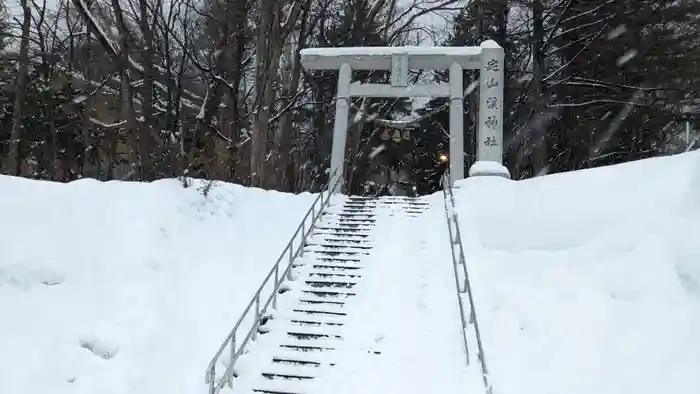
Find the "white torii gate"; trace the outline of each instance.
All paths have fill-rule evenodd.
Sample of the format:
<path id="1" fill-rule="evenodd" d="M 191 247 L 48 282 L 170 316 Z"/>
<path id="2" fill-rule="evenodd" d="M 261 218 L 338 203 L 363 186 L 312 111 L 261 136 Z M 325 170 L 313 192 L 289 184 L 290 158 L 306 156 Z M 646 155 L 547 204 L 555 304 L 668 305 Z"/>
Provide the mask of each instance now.
<path id="1" fill-rule="evenodd" d="M 509 177 L 509 173 L 502 164 L 504 51 L 494 40 L 487 40 L 478 47 L 358 47 L 334 48 L 309 48 L 301 50 L 301 63 L 307 70 L 324 70 L 339 69 L 335 118 L 330 173 L 337 171 L 342 177 L 345 157 L 350 98 L 359 96 L 380 97 L 450 97 L 449 127 L 450 131 L 450 172 L 453 181 L 464 179 L 464 153 L 463 149 L 464 133 L 463 117 L 464 109 L 463 69 L 480 69 L 479 94 L 480 98 L 477 152 L 477 162 L 470 169 L 470 176 L 493 175 Z M 449 83 L 439 83 L 408 85 L 408 69 L 449 69 Z M 351 81 L 352 70 L 391 70 L 391 84 L 365 84 Z M 341 192 L 342 181 L 338 187 L 335 193 Z"/>

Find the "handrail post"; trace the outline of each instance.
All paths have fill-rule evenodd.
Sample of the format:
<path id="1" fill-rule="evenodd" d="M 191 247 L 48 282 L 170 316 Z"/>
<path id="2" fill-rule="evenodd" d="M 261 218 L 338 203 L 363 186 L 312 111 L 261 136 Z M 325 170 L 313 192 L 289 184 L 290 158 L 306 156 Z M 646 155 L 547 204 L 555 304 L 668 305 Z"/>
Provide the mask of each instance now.
<path id="1" fill-rule="evenodd" d="M 236 350 L 235 346 L 236 344 L 236 334 L 235 331 L 231 337 L 230 344 L 230 362 L 233 362 L 235 356 Z M 233 369 L 231 369 L 231 371 L 226 378 L 226 382 L 229 388 L 233 388 Z"/>
<path id="2" fill-rule="evenodd" d="M 214 394 L 215 376 L 215 365 L 213 365 L 208 371 L 206 377 L 206 381 L 209 385 L 209 394 Z"/>
<path id="3" fill-rule="evenodd" d="M 279 274 L 279 264 L 275 264 L 275 288 L 273 292 L 273 299 L 272 306 L 273 304 L 273 309 L 277 309 L 277 293 L 278 295 L 277 287 L 278 289 L 280 283 Z"/>
<path id="4" fill-rule="evenodd" d="M 305 218 L 303 222 L 302 220 L 301 232 L 302 230 L 302 238 L 299 247 L 299 256 L 303 258 L 304 253 L 304 249 L 306 241 L 305 242 L 306 234 L 306 223 Z"/>
<path id="5" fill-rule="evenodd" d="M 289 266 L 287 270 L 287 275 L 286 273 L 287 280 L 290 280 L 290 282 L 293 278 L 292 273 L 293 255 L 292 248 L 289 248 Z"/>
<path id="6" fill-rule="evenodd" d="M 258 330 L 260 322 L 260 293 L 258 292 L 255 303 L 255 318 L 254 329 L 252 335 L 252 339 L 254 340 L 257 338 Z"/>

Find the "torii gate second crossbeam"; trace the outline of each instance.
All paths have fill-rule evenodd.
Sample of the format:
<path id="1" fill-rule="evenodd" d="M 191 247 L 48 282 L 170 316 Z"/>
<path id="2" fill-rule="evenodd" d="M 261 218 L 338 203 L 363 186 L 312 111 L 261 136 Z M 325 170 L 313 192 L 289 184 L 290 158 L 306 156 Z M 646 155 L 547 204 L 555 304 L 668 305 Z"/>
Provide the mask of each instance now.
<path id="1" fill-rule="evenodd" d="M 450 135 L 450 172 L 453 181 L 464 179 L 464 127 L 463 122 L 464 104 L 463 69 L 480 69 L 479 94 L 479 116 L 477 154 L 477 162 L 495 162 L 502 170 L 489 172 L 494 166 L 475 166 L 470 169 L 470 175 L 492 175 L 509 176 L 508 171 L 502 166 L 504 51 L 494 40 L 487 40 L 478 47 L 358 47 L 336 48 L 309 48 L 301 50 L 301 63 L 307 70 L 322 70 L 339 69 L 335 118 L 330 173 L 337 171 L 342 176 L 344 167 L 350 98 L 363 96 L 374 97 L 450 97 L 449 129 Z M 439 83 L 408 85 L 408 73 L 409 69 L 432 70 L 449 69 L 449 83 Z M 391 70 L 391 84 L 362 84 L 351 80 L 352 70 Z M 340 182 L 334 193 L 340 193 L 342 186 Z"/>

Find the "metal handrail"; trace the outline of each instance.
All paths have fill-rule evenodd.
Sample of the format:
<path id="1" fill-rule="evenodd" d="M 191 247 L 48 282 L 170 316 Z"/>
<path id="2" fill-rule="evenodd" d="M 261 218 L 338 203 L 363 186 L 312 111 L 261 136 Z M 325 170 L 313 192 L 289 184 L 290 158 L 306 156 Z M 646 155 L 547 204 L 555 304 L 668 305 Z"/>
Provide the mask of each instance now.
<path id="1" fill-rule="evenodd" d="M 314 201 L 277 260 L 266 276 L 234 326 L 217 351 L 207 367 L 206 376 L 206 382 L 209 386 L 209 394 L 217 394 L 226 383 L 229 388 L 233 388 L 234 368 L 235 364 L 243 353 L 247 344 L 250 339 L 255 339 L 261 323 L 262 318 L 266 316 L 267 309 L 272 302 L 273 308 L 277 308 L 277 296 L 281 284 L 286 276 L 291 281 L 291 269 L 294 259 L 299 256 L 303 256 L 305 242 L 313 229 L 316 222 L 320 217 L 324 209 L 330 203 L 330 198 L 343 178 L 336 168 L 331 175 L 328 182 L 322 189 Z M 240 345 L 236 347 L 237 332 L 244 320 L 252 309 L 255 304 L 255 319 Z M 228 346 L 230 354 L 230 362 L 220 379 L 216 380 L 216 364 Z M 270 295 L 261 307 L 261 296 L 264 288 L 274 276 L 274 285 Z M 280 265 L 287 255 L 288 266 L 281 272 Z M 294 242 L 301 233 L 301 238 L 296 246 Z M 307 229 L 307 221 L 310 217 L 311 219 Z"/>
<path id="2" fill-rule="evenodd" d="M 467 365 L 470 364 L 467 335 L 467 328 L 473 324 L 475 336 L 477 341 L 477 356 L 479 360 L 482 371 L 483 383 L 487 394 L 492 394 L 492 389 L 488 377 L 488 370 L 474 303 L 473 295 L 467 269 L 459 223 L 450 173 L 447 169 L 443 176 L 443 191 L 446 216 L 452 252 L 453 265 L 455 276 L 455 281 L 462 325 L 462 333 L 464 344 Z M 468 322 L 465 316 L 464 305 L 462 297 L 465 293 L 468 297 L 470 310 Z M 463 283 L 460 283 L 460 266 L 464 279 Z"/>

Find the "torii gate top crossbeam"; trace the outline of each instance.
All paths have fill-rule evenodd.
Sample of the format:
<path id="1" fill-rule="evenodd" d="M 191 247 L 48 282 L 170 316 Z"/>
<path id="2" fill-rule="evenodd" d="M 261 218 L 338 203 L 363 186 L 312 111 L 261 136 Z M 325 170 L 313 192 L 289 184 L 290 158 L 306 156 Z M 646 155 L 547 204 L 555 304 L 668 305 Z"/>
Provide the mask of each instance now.
<path id="1" fill-rule="evenodd" d="M 348 64 L 354 70 L 390 70 L 392 66 L 392 55 L 406 55 L 408 59 L 408 69 L 449 69 L 455 62 L 465 69 L 478 69 L 482 67 L 482 47 L 420 47 L 416 46 L 400 47 L 353 47 L 331 48 L 307 48 L 301 50 L 301 62 L 305 69 L 312 70 L 321 70 L 338 69 L 344 64 Z"/>

